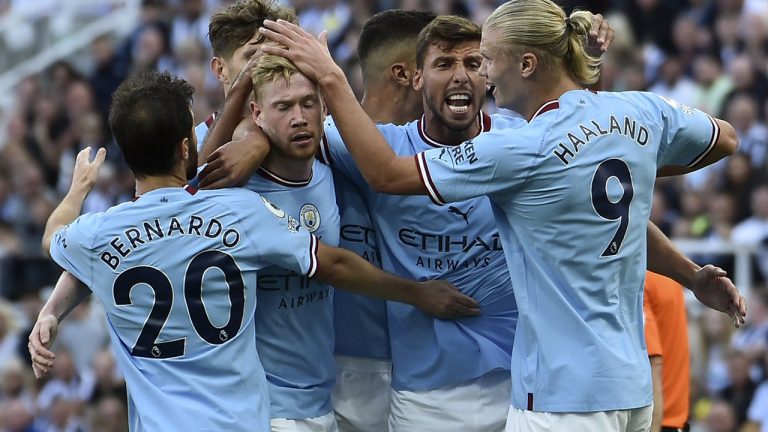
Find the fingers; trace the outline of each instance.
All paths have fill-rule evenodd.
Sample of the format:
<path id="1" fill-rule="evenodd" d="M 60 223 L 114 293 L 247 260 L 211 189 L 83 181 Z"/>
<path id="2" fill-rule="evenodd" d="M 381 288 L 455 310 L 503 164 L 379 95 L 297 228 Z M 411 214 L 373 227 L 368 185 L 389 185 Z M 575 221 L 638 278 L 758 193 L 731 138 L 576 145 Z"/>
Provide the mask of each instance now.
<path id="1" fill-rule="evenodd" d="M 204 189 L 209 187 L 213 183 L 217 181 L 226 175 L 225 171 L 221 169 L 223 164 L 223 160 L 215 158 L 212 160 L 213 154 L 209 157 L 208 162 L 204 169 L 200 172 L 198 176 L 200 179 L 200 187 Z"/>
<path id="2" fill-rule="evenodd" d="M 605 52 L 608 50 L 612 43 L 614 39 L 615 35 L 615 30 L 611 27 L 609 27 L 605 40 L 605 41 L 601 47 L 602 51 Z"/>
<path id="3" fill-rule="evenodd" d="M 97 167 L 102 165 L 105 159 L 106 155 L 106 149 L 102 147 L 100 147 L 97 152 L 95 157 L 92 163 L 97 166 Z"/>
<path id="4" fill-rule="evenodd" d="M 81 150 L 78 154 L 76 158 L 76 162 L 84 160 L 89 162 L 90 158 L 91 148 L 89 147 L 85 147 L 85 148 Z"/>
<path id="5" fill-rule="evenodd" d="M 457 294 L 456 297 L 456 301 L 460 304 L 466 307 L 471 308 L 475 308 L 479 310 L 479 303 L 474 299 L 473 298 L 463 294 Z"/>
<path id="6" fill-rule="evenodd" d="M 40 328 L 39 335 L 39 339 L 41 343 L 45 346 L 50 342 L 50 331 L 46 326 L 42 326 L 42 328 Z"/>

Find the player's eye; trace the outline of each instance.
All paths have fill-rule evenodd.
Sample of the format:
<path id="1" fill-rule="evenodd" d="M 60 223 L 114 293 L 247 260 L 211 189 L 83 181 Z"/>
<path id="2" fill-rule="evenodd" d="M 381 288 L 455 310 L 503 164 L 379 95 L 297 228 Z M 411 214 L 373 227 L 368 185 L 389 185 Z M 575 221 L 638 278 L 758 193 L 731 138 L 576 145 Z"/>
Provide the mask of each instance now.
<path id="1" fill-rule="evenodd" d="M 313 101 L 305 101 L 303 104 L 304 107 L 307 108 L 311 108 L 315 106 L 315 102 Z"/>

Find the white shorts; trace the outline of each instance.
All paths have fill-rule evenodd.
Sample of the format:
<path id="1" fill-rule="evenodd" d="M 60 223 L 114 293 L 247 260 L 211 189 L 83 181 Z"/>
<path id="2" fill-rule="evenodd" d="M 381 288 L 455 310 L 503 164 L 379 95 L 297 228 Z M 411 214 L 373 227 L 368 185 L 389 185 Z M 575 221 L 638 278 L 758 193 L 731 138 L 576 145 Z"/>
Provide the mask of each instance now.
<path id="1" fill-rule="evenodd" d="M 389 419 L 390 432 L 466 432 L 470 431 L 499 432 L 504 431 L 511 393 L 511 379 L 509 371 L 494 371 L 481 377 L 456 386 L 451 386 L 429 391 L 393 391 L 392 412 Z"/>
<path id="2" fill-rule="evenodd" d="M 390 361 L 366 358 L 342 356 L 336 356 L 336 383 L 331 395 L 331 401 L 340 432 L 388 432 L 387 423 L 390 411 L 391 401 L 391 375 L 392 365 Z"/>
<path id="3" fill-rule="evenodd" d="M 510 407 L 507 421 L 506 432 L 591 432 L 595 431 L 616 432 L 647 432 L 650 428 L 653 405 L 634 409 L 583 413 L 561 413 L 537 412 Z"/>
<path id="4" fill-rule="evenodd" d="M 339 432 L 333 413 L 332 412 L 319 417 L 304 419 L 282 419 L 284 418 L 271 419 L 271 432 Z"/>

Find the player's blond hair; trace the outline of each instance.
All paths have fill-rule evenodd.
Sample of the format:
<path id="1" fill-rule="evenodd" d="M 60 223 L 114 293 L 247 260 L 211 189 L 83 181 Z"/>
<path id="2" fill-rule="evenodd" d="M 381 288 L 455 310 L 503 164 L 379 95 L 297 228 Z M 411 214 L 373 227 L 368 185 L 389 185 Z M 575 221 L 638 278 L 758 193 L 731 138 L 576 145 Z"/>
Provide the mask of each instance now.
<path id="1" fill-rule="evenodd" d="M 485 31 L 497 31 L 499 45 L 510 47 L 510 54 L 519 55 L 525 52 L 532 52 L 545 67 L 552 71 L 561 70 L 568 73 L 581 85 L 593 84 L 599 79 L 600 59 L 588 54 L 586 50 L 587 39 L 592 26 L 593 15 L 586 11 L 575 11 L 568 18 L 561 8 L 550 0 L 509 0 L 494 11 L 487 20 L 484 27 Z"/>
<path id="2" fill-rule="evenodd" d="M 263 54 L 258 60 L 255 68 L 251 75 L 253 86 L 253 92 L 255 100 L 259 100 L 259 92 L 261 88 L 268 84 L 276 81 L 280 78 L 284 78 L 289 85 L 291 76 L 299 72 L 296 66 L 289 60 L 280 56 L 267 54 Z"/>

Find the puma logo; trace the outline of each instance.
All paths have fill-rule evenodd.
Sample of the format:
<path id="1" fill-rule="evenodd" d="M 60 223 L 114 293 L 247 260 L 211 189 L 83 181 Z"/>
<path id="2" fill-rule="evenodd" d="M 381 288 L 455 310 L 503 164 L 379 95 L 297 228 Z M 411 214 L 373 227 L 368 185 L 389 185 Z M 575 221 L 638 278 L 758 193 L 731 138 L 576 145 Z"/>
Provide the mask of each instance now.
<path id="1" fill-rule="evenodd" d="M 433 156 L 432 160 L 440 160 L 444 162 L 449 162 L 443 158 L 444 155 L 448 155 L 448 150 L 445 148 L 441 148 L 441 151 L 439 155 L 435 158 Z"/>
<path id="2" fill-rule="evenodd" d="M 458 215 L 462 217 L 468 225 L 469 224 L 468 220 L 468 216 L 471 211 L 473 210 L 474 206 L 470 206 L 468 210 L 466 212 L 462 212 L 461 210 L 456 207 L 452 206 L 449 206 L 449 213 L 453 213 Z"/>

